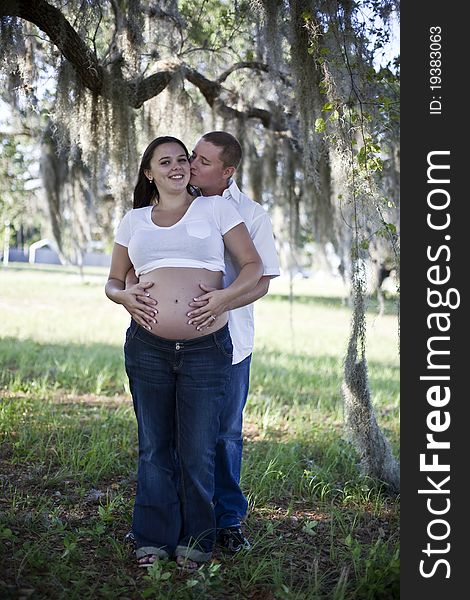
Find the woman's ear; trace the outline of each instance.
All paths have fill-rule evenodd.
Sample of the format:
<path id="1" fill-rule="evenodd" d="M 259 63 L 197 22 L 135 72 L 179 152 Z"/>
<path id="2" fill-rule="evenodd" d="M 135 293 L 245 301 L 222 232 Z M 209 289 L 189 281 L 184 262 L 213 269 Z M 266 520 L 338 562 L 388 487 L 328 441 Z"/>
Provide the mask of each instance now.
<path id="1" fill-rule="evenodd" d="M 151 171 L 148 169 L 147 168 L 144 172 L 145 176 L 151 181 L 153 180 L 153 176 Z"/>

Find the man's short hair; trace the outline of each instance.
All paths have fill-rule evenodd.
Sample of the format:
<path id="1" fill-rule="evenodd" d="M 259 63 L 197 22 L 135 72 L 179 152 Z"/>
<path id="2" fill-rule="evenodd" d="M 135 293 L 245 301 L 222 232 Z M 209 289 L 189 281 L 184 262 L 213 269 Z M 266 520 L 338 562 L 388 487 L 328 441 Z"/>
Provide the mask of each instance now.
<path id="1" fill-rule="evenodd" d="M 222 160 L 224 168 L 232 166 L 236 168 L 239 166 L 242 156 L 242 149 L 240 144 L 236 138 L 228 132 L 222 131 L 214 131 L 204 134 L 201 138 L 208 142 L 209 142 L 216 146 L 221 148 L 220 159 Z"/>

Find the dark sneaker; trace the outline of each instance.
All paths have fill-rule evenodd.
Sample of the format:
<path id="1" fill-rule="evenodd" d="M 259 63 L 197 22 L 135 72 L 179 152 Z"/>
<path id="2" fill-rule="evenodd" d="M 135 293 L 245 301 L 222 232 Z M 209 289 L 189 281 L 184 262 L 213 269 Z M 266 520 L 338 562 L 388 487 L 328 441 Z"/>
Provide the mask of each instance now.
<path id="1" fill-rule="evenodd" d="M 243 550 L 249 551 L 251 549 L 251 545 L 247 538 L 242 533 L 241 527 L 237 526 L 231 526 L 233 527 L 224 528 L 219 530 L 217 538 L 218 544 L 227 551 L 235 554 Z"/>
<path id="2" fill-rule="evenodd" d="M 129 531 L 125 536 L 123 541 L 125 545 L 129 546 L 131 549 L 135 549 L 136 543 L 135 537 L 132 531 Z"/>

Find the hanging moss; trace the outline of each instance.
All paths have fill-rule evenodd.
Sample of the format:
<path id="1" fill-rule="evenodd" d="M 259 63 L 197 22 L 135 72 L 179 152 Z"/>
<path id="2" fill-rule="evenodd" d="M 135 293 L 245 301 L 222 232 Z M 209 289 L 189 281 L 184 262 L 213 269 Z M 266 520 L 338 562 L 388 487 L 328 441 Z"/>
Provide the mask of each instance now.
<path id="1" fill-rule="evenodd" d="M 127 4 L 126 33 L 124 45 L 123 49 L 126 62 L 137 75 L 141 61 L 139 53 L 144 41 L 142 33 L 144 25 L 144 14 L 140 0 L 128 0 Z"/>
<path id="2" fill-rule="evenodd" d="M 25 39 L 23 33 L 23 22 L 19 19 L 15 17 L 0 17 L 0 64 L 3 72 L 13 72 L 17 70 L 19 57 L 23 56 L 26 50 L 25 43 Z"/>
<path id="3" fill-rule="evenodd" d="M 344 402 L 345 422 L 351 440 L 358 451 L 363 473 L 386 483 L 393 492 L 398 492 L 400 488 L 400 482 L 399 463 L 394 457 L 388 442 L 378 425 L 372 405 L 365 352 L 365 310 L 364 301 L 365 275 L 360 263 L 356 260 L 353 278 L 354 296 L 354 304 L 352 320 L 352 329 L 348 345 L 344 368 L 345 376 L 342 388 Z"/>
<path id="4" fill-rule="evenodd" d="M 264 46 L 266 49 L 266 56 L 268 64 L 277 70 L 283 63 L 282 50 L 283 38 L 280 34 L 281 20 L 280 16 L 283 3 L 282 0 L 263 0 L 264 28 Z"/>
<path id="5" fill-rule="evenodd" d="M 63 145 L 61 150 L 57 144 L 54 134 L 54 126 L 50 120 L 41 139 L 41 148 L 40 171 L 48 206 L 52 233 L 59 249 L 61 260 L 65 262 L 66 259 L 63 250 L 64 222 L 62 189 L 67 176 L 68 169 L 67 160 L 67 155 Z"/>
<path id="6" fill-rule="evenodd" d="M 70 176 L 68 179 L 66 188 L 67 210 L 71 226 L 65 229 L 69 235 L 68 246 L 74 263 L 81 267 L 83 263 L 84 254 L 91 239 L 91 224 L 94 220 L 93 207 L 89 185 L 89 172 L 82 160 L 80 149 L 77 146 L 71 154 L 69 161 L 69 170 Z"/>
<path id="7" fill-rule="evenodd" d="M 278 179 L 279 171 L 278 166 L 280 161 L 277 136 L 274 135 L 268 132 L 266 138 L 266 142 L 262 159 L 262 165 L 264 176 L 265 188 L 273 194 L 278 193 Z"/>
<path id="8" fill-rule="evenodd" d="M 309 21 L 313 22 L 316 17 L 315 12 L 315 3 L 311 0 L 290 0 L 290 36 L 291 66 L 295 81 L 295 93 L 298 107 L 300 131 L 303 147 L 303 155 L 305 167 L 305 176 L 312 181 L 315 186 L 319 188 L 318 175 L 318 165 L 320 154 L 319 149 L 320 141 L 315 134 L 315 121 L 320 116 L 322 104 L 319 91 L 320 75 L 317 63 L 311 50 L 314 45 L 318 45 L 320 32 L 316 32 L 316 37 L 306 29 Z"/>
<path id="9" fill-rule="evenodd" d="M 246 156 L 247 150 L 247 145 L 249 137 L 249 134 L 247 130 L 247 124 L 245 119 L 239 118 L 236 122 L 236 128 L 233 134 L 239 141 L 242 148 L 242 159 L 240 164 L 237 169 L 236 177 L 238 184 L 243 188 L 245 188 L 247 184 L 246 177 L 246 172 L 247 160 Z M 225 128 L 228 127 L 224 125 L 224 130 L 228 130 Z"/>
<path id="10" fill-rule="evenodd" d="M 24 37 L 31 32 L 32 27 L 30 23 L 24 23 L 15 17 L 1 17 L 0 22 L 0 83 L 5 82 L 2 86 L 13 106 L 18 109 L 21 103 L 28 99 L 34 104 L 34 86 L 37 73 L 34 59 L 35 39 Z"/>
<path id="11" fill-rule="evenodd" d="M 250 194 L 252 198 L 259 202 L 262 196 L 263 190 L 263 171 L 262 164 L 263 156 L 259 154 L 254 143 L 250 143 L 247 148 L 245 160 L 247 168 Z"/>

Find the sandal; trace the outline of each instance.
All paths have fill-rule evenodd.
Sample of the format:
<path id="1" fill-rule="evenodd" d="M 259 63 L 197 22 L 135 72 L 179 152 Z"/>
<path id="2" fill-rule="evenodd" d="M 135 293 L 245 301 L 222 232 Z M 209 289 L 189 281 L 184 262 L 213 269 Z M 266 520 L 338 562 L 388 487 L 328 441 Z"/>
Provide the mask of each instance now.
<path id="1" fill-rule="evenodd" d="M 168 555 L 164 548 L 155 546 L 140 546 L 142 547 L 136 548 L 135 553 L 139 567 L 149 567 L 153 565 L 156 561 L 160 559 L 164 559 L 168 558 Z"/>
<path id="2" fill-rule="evenodd" d="M 199 563 L 183 556 L 179 555 L 176 558 L 176 563 L 179 569 L 183 571 L 190 572 L 194 572 L 198 570 L 202 563 Z"/>
<path id="3" fill-rule="evenodd" d="M 150 567 L 157 562 L 158 558 L 158 556 L 154 554 L 148 554 L 138 559 L 138 566 L 141 567 L 146 568 Z"/>

